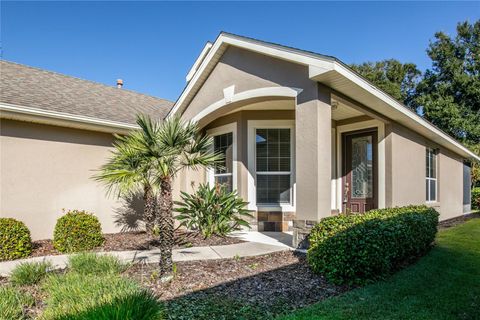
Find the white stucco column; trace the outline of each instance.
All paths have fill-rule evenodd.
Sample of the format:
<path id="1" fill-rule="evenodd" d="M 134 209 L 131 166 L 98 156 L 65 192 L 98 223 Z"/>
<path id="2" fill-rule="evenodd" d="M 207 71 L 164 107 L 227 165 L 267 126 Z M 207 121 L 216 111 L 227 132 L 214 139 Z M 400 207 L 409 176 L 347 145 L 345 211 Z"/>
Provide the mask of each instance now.
<path id="1" fill-rule="evenodd" d="M 303 92 L 297 97 L 296 116 L 296 214 L 294 222 L 294 233 L 293 246 L 305 247 L 304 239 L 312 225 L 320 219 L 331 215 L 331 154 L 332 150 L 331 127 L 331 103 L 330 92 L 327 88 L 315 84 L 315 88 Z"/>

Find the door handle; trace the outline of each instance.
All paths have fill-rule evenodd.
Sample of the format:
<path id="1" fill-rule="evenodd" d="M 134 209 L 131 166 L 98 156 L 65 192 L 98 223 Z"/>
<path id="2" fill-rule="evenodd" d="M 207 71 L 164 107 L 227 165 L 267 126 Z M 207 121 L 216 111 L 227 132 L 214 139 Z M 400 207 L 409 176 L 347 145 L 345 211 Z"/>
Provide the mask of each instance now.
<path id="1" fill-rule="evenodd" d="M 344 192 L 344 197 L 343 202 L 346 203 L 347 203 L 348 199 L 349 187 L 349 183 L 347 182 L 345 183 Z"/>

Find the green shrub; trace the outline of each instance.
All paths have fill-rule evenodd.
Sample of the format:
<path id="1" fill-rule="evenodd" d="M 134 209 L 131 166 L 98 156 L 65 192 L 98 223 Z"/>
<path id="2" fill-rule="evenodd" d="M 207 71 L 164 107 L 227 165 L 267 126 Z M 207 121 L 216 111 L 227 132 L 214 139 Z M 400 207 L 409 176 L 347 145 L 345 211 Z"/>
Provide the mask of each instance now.
<path id="1" fill-rule="evenodd" d="M 29 229 L 25 225 L 24 223 L 11 218 L 0 218 L 0 261 L 22 258 L 29 256 L 32 250 L 32 243 Z"/>
<path id="2" fill-rule="evenodd" d="M 471 196 L 471 201 L 472 209 L 476 210 L 480 210 L 480 187 L 476 187 L 472 189 Z"/>
<path id="3" fill-rule="evenodd" d="M 95 320 L 120 319 L 131 320 L 150 320 L 163 319 L 163 307 L 149 291 L 140 287 L 135 281 L 116 275 L 86 275 L 74 272 L 70 272 L 64 275 L 55 275 L 48 277 L 44 283 L 43 289 L 47 294 L 46 307 L 40 319 L 48 320 L 52 319 L 86 320 L 90 319 Z"/>
<path id="4" fill-rule="evenodd" d="M 66 253 L 77 252 L 89 250 L 102 245 L 104 241 L 100 223 L 97 217 L 84 211 L 73 210 L 58 219 L 55 227 L 53 244 L 58 251 Z"/>
<path id="5" fill-rule="evenodd" d="M 122 263 L 119 259 L 113 256 L 109 255 L 98 255 L 94 253 L 79 253 L 81 254 L 74 255 L 69 258 L 68 266 L 71 271 L 76 272 L 82 274 L 116 274 L 120 273 L 126 269 L 126 265 Z"/>
<path id="6" fill-rule="evenodd" d="M 0 320 L 18 320 L 26 318 L 26 309 L 34 305 L 34 298 L 29 294 L 23 292 L 16 288 L 9 286 L 0 286 Z"/>
<path id="7" fill-rule="evenodd" d="M 363 214 L 341 215 L 323 219 L 313 228 L 309 238 L 310 245 L 307 256 L 308 263 L 314 271 L 325 275 L 330 281 L 340 284 L 361 284 L 382 278 L 399 268 L 401 264 L 426 252 L 431 246 L 437 232 L 438 214 L 434 209 L 423 206 L 409 206 L 405 207 L 373 210 Z"/>
<path id="8" fill-rule="evenodd" d="M 30 285 L 35 284 L 41 281 L 45 277 L 47 273 L 52 267 L 51 262 L 27 262 L 19 265 L 11 272 L 10 277 L 10 281 L 15 285 Z"/>
<path id="9" fill-rule="evenodd" d="M 245 207 L 248 203 L 239 197 L 235 191 L 231 192 L 227 192 L 225 186 L 217 185 L 211 188 L 208 184 L 201 184 L 196 192 L 191 195 L 184 192 L 181 195 L 182 201 L 175 201 L 176 206 L 175 211 L 179 213 L 175 218 L 180 221 L 180 225 L 187 227 L 187 228 L 200 231 L 205 238 L 215 235 L 224 236 L 233 231 L 238 230 L 242 227 L 250 227 L 249 223 L 242 218 L 249 218 L 253 217 Z"/>

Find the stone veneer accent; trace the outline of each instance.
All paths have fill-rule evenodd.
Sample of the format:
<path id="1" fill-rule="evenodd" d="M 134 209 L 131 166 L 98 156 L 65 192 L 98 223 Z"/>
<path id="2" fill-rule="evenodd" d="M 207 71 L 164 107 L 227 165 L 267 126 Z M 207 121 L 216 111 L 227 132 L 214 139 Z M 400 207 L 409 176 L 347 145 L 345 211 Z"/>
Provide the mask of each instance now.
<path id="1" fill-rule="evenodd" d="M 293 220 L 293 237 L 292 244 L 294 248 L 303 249 L 308 249 L 309 245 L 308 236 L 310 234 L 311 230 L 318 222 L 313 220 Z M 335 216 L 340 214 L 339 210 L 332 209 L 330 215 Z"/>
<path id="2" fill-rule="evenodd" d="M 310 232 L 313 227 L 317 222 L 318 221 L 306 220 L 293 220 L 293 242 L 292 244 L 294 248 L 305 249 L 309 248 L 308 236 Z"/>
<path id="3" fill-rule="evenodd" d="M 258 227 L 258 231 L 274 231 L 278 232 L 291 231 L 293 230 L 293 220 L 295 216 L 294 212 L 269 211 L 258 211 L 257 213 Z"/>

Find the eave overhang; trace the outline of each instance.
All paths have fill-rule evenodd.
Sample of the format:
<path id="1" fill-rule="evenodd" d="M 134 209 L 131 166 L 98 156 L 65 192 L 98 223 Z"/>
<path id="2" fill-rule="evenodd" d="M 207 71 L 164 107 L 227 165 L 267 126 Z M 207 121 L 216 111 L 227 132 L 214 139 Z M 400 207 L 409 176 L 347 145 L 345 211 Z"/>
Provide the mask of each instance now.
<path id="1" fill-rule="evenodd" d="M 101 119 L 58 112 L 45 110 L 43 109 L 9 104 L 0 102 L 0 118 L 5 119 L 38 123 L 43 124 L 74 128 L 78 129 L 102 132 L 110 133 L 125 134 L 134 129 L 140 128 L 136 125 L 120 122 Z"/>

